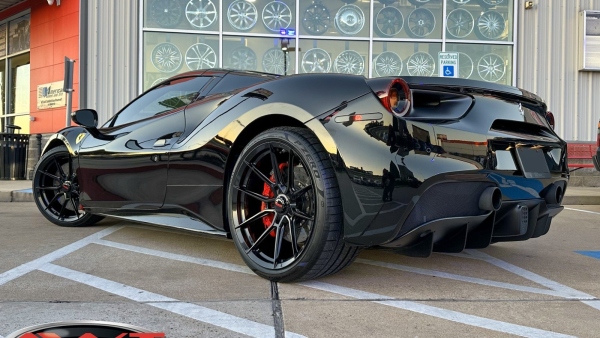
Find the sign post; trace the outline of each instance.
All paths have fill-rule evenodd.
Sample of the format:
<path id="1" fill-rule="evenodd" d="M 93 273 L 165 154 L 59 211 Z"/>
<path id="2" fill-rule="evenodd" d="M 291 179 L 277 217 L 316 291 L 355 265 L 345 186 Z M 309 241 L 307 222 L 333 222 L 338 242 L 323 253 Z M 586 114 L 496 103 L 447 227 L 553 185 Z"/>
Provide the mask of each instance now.
<path id="1" fill-rule="evenodd" d="M 459 76 L 458 71 L 459 73 L 459 58 L 458 60 L 459 52 L 438 52 L 439 67 L 438 68 L 440 77 L 458 78 Z"/>
<path id="2" fill-rule="evenodd" d="M 73 89 L 73 72 L 75 60 L 70 59 L 65 56 L 65 63 L 64 80 L 63 91 L 67 93 L 66 114 L 66 127 L 69 127 L 71 124 L 72 97 Z"/>

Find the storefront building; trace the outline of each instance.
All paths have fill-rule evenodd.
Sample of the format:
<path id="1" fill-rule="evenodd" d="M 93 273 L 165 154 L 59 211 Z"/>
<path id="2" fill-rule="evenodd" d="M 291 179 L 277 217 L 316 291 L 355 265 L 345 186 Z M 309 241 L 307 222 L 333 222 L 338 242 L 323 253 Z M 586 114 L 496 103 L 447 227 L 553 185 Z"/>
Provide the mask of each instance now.
<path id="1" fill-rule="evenodd" d="M 600 0 L 268 0 L 60 0 L 27 0 L 0 2 L 0 44 L 1 98 L 0 117 L 3 132 L 11 124 L 20 126 L 23 133 L 47 135 L 66 126 L 65 99 L 51 97 L 63 79 L 65 56 L 75 60 L 73 108 L 84 107 L 97 109 L 101 124 L 140 93 L 170 76 L 191 70 L 222 67 L 283 74 L 338 72 L 372 77 L 389 76 L 439 76 L 440 70 L 438 56 L 440 52 L 457 52 L 459 60 L 458 77 L 522 87 L 542 96 L 557 118 L 557 131 L 566 141 L 595 141 L 595 125 L 600 113 L 600 72 L 581 68 L 580 44 L 583 40 L 581 12 L 585 10 L 600 10 Z M 592 47 L 591 60 L 600 59 Z M 30 150 L 31 164 L 37 154 Z"/>

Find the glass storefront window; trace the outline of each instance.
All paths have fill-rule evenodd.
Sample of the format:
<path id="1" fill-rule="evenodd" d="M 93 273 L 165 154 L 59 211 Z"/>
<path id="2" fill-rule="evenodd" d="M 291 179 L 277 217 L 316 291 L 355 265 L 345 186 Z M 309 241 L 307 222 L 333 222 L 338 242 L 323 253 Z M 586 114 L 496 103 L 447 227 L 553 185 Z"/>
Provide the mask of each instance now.
<path id="1" fill-rule="evenodd" d="M 171 0 L 144 0 L 144 26 L 149 28 L 212 31 L 218 32 L 219 28 L 219 15 L 218 10 L 220 5 L 219 0 L 191 0 L 187 1 Z"/>
<path id="2" fill-rule="evenodd" d="M 321 36 L 329 36 L 343 38 L 364 37 L 369 38 L 370 16 L 370 3 L 367 1 L 355 1 L 324 0 L 320 1 L 300 1 L 299 19 L 300 21 L 300 35 Z"/>
<path id="3" fill-rule="evenodd" d="M 459 76 L 463 78 L 479 80 L 509 85 L 512 84 L 512 66 L 513 47 L 509 45 L 494 45 L 472 44 L 446 44 L 446 51 L 455 51 L 459 53 L 459 59 L 458 63 L 459 69 Z"/>
<path id="4" fill-rule="evenodd" d="M 300 39 L 299 67 L 299 73 L 343 73 L 359 75 L 368 75 L 369 61 L 368 63 L 369 46 L 368 41 L 341 41 Z"/>
<path id="5" fill-rule="evenodd" d="M 10 74 L 9 72 L 11 87 L 10 109 L 9 114 L 23 114 L 29 112 L 30 84 L 30 63 L 29 52 L 10 59 Z"/>
<path id="6" fill-rule="evenodd" d="M 223 23 L 223 31 L 238 34 L 250 33 L 267 34 L 279 34 L 281 28 L 295 29 L 296 25 L 296 8 L 294 0 L 224 0 L 222 17 Z"/>
<path id="7" fill-rule="evenodd" d="M 24 16 L 17 19 L 13 20 L 9 23 L 9 30 L 8 34 L 9 46 L 9 54 L 13 54 L 29 49 L 30 39 L 30 14 Z"/>
<path id="8" fill-rule="evenodd" d="M 425 1 L 421 0 L 405 1 L 384 1 L 375 1 L 374 8 L 374 38 L 400 38 L 429 39 L 442 39 L 442 34 L 443 4 L 441 0 L 430 0 Z"/>
<path id="9" fill-rule="evenodd" d="M 439 53 L 442 47 L 440 43 L 421 43 L 399 42 L 374 42 L 373 47 L 373 64 L 372 77 L 395 76 L 437 76 L 438 51 Z"/>
<path id="10" fill-rule="evenodd" d="M 283 75 L 284 73 L 291 74 L 295 74 L 295 59 L 294 52 L 288 52 L 286 60 L 284 57 L 284 52 L 281 50 L 279 38 L 246 37 L 240 36 L 225 36 L 223 39 L 223 66 L 227 68 L 254 71 L 261 71 Z M 291 39 L 287 48 L 292 49 L 295 44 L 295 40 Z"/>
<path id="11" fill-rule="evenodd" d="M 473 40 L 496 41 L 512 41 L 513 37 L 512 31 L 513 19 L 513 1 L 507 0 L 474 0 L 470 1 L 460 0 L 447 0 L 447 40 Z"/>

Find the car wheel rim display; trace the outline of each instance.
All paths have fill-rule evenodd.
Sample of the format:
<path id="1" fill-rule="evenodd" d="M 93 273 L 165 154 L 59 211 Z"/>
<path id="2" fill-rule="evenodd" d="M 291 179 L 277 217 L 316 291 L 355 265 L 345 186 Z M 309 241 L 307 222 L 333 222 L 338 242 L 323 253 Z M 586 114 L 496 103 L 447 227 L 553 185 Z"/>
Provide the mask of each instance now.
<path id="1" fill-rule="evenodd" d="M 42 162 L 35 179 L 34 186 L 34 190 L 35 197 L 44 208 L 43 212 L 49 216 L 61 222 L 68 223 L 76 222 L 87 213 L 79 209 L 80 192 L 77 177 L 74 171 L 70 156 L 66 153 L 59 152 L 52 156 L 52 160 Z"/>
<path id="2" fill-rule="evenodd" d="M 504 0 L 483 0 L 483 2 L 491 6 L 496 6 L 504 2 Z"/>
<path id="3" fill-rule="evenodd" d="M 290 9 L 284 2 L 274 1 L 267 4 L 263 10 L 262 15 L 262 19 L 265 26 L 270 30 L 276 32 L 281 28 L 286 28 L 290 26 L 292 19 L 292 14 Z"/>
<path id="4" fill-rule="evenodd" d="M 167 78 L 165 77 L 164 77 L 156 79 L 154 82 L 153 81 L 150 87 L 153 87 L 166 80 Z"/>
<path id="5" fill-rule="evenodd" d="M 459 38 L 463 38 L 469 35 L 473 31 L 474 25 L 474 19 L 470 12 L 464 9 L 460 8 L 452 11 L 448 14 L 447 19 L 447 29 L 448 33 L 454 37 Z"/>
<path id="6" fill-rule="evenodd" d="M 178 26 L 181 21 L 182 17 L 182 8 L 178 2 L 174 0 L 155 0 L 152 4 L 150 9 L 152 17 L 161 27 L 168 28 L 173 28 Z"/>
<path id="7" fill-rule="evenodd" d="M 472 59 L 465 53 L 461 52 L 459 52 L 459 77 L 462 78 L 469 79 L 472 74 L 474 66 Z"/>
<path id="8" fill-rule="evenodd" d="M 269 73 L 278 74 L 282 75 L 285 71 L 285 66 L 284 57 L 288 57 L 287 58 L 288 69 L 290 63 L 289 56 L 285 56 L 285 53 L 278 48 L 272 48 L 267 50 L 263 56 L 262 64 L 263 70 Z"/>
<path id="9" fill-rule="evenodd" d="M 496 82 L 503 78 L 506 68 L 505 63 L 503 58 L 496 54 L 492 53 L 482 56 L 478 62 L 478 72 L 481 78 L 486 81 L 492 82 Z"/>
<path id="10" fill-rule="evenodd" d="M 375 19 L 376 25 L 377 30 L 380 35 L 390 37 L 394 36 L 400 32 L 403 28 L 404 20 L 403 16 L 399 9 L 391 6 L 388 6 L 381 9 L 378 13 Z"/>
<path id="11" fill-rule="evenodd" d="M 337 29 L 342 33 L 348 35 L 354 35 L 360 32 L 364 26 L 365 20 L 363 11 L 359 7 L 355 5 L 348 4 L 341 7 L 338 11 L 335 17 L 334 21 Z"/>
<path id="12" fill-rule="evenodd" d="M 217 61 L 217 57 L 215 52 L 209 45 L 201 43 L 197 43 L 189 47 L 186 53 L 185 59 L 187 67 L 191 70 L 197 70 L 201 69 L 214 68 Z"/>
<path id="13" fill-rule="evenodd" d="M 162 72 L 166 73 L 170 73 L 178 70 L 181 65 L 182 61 L 182 56 L 180 51 L 175 45 L 171 43 L 166 42 L 156 45 L 151 54 L 151 61 L 155 68 Z"/>
<path id="14" fill-rule="evenodd" d="M 193 26 L 199 28 L 204 28 L 208 27 L 213 24 L 216 20 L 217 16 L 217 12 L 216 8 L 214 4 L 211 0 L 190 0 L 186 6 L 186 17 L 189 23 Z"/>
<path id="15" fill-rule="evenodd" d="M 460 5 L 463 5 L 469 2 L 471 0 L 452 0 L 456 3 Z"/>
<path id="16" fill-rule="evenodd" d="M 431 55 L 425 52 L 417 52 L 411 55 L 407 61 L 407 70 L 411 76 L 432 76 L 435 71 L 435 61 Z"/>
<path id="17" fill-rule="evenodd" d="M 428 35 L 432 33 L 434 29 L 436 24 L 434 15 L 430 10 L 423 8 L 417 8 L 411 12 L 408 18 L 408 28 L 411 33 L 415 36 L 420 38 Z"/>
<path id="18" fill-rule="evenodd" d="M 270 142 L 259 145 L 248 154 L 235 179 L 240 184 L 233 186 L 232 206 L 233 208 L 232 233 L 249 259 L 261 267 L 271 270 L 278 270 L 289 266 L 300 258 L 312 237 L 316 215 L 316 196 L 315 185 L 304 161 L 289 145 L 282 142 Z"/>
<path id="19" fill-rule="evenodd" d="M 258 15 L 256 7 L 251 3 L 247 1 L 243 0 L 237 0 L 232 3 L 229 7 L 227 13 L 229 22 L 232 27 L 238 30 L 244 31 L 249 30 L 256 24 Z"/>
<path id="20" fill-rule="evenodd" d="M 331 65 L 331 58 L 329 54 L 325 50 L 318 48 L 314 48 L 307 51 L 304 55 L 302 59 L 302 68 L 305 73 L 326 73 L 330 71 Z"/>
<path id="21" fill-rule="evenodd" d="M 496 39 L 500 37 L 503 33 L 505 29 L 505 21 L 503 17 L 500 13 L 493 11 L 489 11 L 482 14 L 478 20 L 477 26 L 480 33 L 484 38 L 491 39 Z"/>
<path id="22" fill-rule="evenodd" d="M 303 18 L 302 22 L 303 26 L 308 33 L 312 35 L 321 35 L 325 33 L 328 29 L 331 23 L 331 19 L 329 11 L 326 7 L 320 4 L 315 3 L 306 8 Z"/>
<path id="23" fill-rule="evenodd" d="M 336 72 L 349 74 L 362 75 L 364 71 L 364 60 L 358 52 L 350 50 L 348 50 L 339 54 L 336 58 L 334 62 L 334 68 Z"/>
<path id="24" fill-rule="evenodd" d="M 403 69 L 403 62 L 401 58 L 394 52 L 387 51 L 380 54 L 375 58 L 374 63 L 374 69 L 377 76 L 399 76 Z"/>
<path id="25" fill-rule="evenodd" d="M 256 70 L 257 66 L 257 60 L 255 52 L 248 47 L 242 46 L 235 49 L 231 54 L 229 58 L 229 66 L 235 69 L 244 70 Z"/>

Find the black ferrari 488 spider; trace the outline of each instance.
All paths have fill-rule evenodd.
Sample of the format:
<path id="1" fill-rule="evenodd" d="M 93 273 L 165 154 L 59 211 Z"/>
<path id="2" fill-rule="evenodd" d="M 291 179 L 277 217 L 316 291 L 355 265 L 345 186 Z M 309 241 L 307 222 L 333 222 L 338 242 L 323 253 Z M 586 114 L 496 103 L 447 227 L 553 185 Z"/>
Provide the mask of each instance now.
<path id="1" fill-rule="evenodd" d="M 459 252 L 467 248 L 484 248 L 494 242 L 527 240 L 547 234 L 553 217 L 562 210 L 561 201 L 567 186 L 566 143 L 557 136 L 548 120 L 554 120 L 541 99 L 532 93 L 513 87 L 470 80 L 417 77 L 373 78 L 339 74 L 308 74 L 288 76 L 226 70 L 206 70 L 177 75 L 151 88 L 98 128 L 98 114 L 92 109 L 77 110 L 71 117 L 79 125 L 61 130 L 51 137 L 35 170 L 33 185 L 36 204 L 47 219 L 60 226 L 86 226 L 107 216 L 231 237 L 247 265 L 259 275 L 273 281 L 293 281 L 316 278 L 340 271 L 353 261 L 362 248 L 371 247 L 424 258 L 435 252 Z"/>

